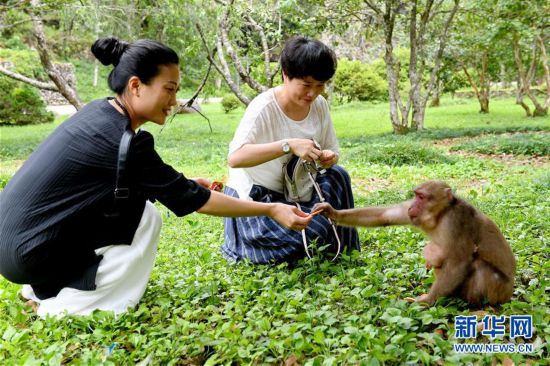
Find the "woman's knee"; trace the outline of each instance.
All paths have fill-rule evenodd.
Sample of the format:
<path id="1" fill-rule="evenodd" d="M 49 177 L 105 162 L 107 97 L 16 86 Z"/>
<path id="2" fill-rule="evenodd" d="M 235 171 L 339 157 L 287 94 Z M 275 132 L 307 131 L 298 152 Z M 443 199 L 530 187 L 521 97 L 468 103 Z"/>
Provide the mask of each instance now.
<path id="1" fill-rule="evenodd" d="M 334 165 L 328 170 L 330 171 L 332 170 L 334 174 L 340 175 L 344 181 L 350 181 L 351 179 L 349 174 L 343 167 L 338 165 Z"/>

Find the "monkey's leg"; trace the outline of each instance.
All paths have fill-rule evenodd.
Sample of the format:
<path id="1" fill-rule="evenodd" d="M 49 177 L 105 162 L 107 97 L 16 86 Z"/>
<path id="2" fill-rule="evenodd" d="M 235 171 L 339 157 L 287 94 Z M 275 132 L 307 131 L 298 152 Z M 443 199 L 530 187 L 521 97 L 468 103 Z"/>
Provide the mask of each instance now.
<path id="1" fill-rule="evenodd" d="M 507 278 L 501 273 L 495 270 L 489 265 L 482 260 L 477 259 L 473 262 L 471 274 L 465 282 L 461 292 L 461 297 L 470 304 L 480 306 L 485 299 L 491 304 L 496 305 L 509 301 L 513 292 L 513 281 Z"/>
<path id="2" fill-rule="evenodd" d="M 424 294 L 416 298 L 415 301 L 433 304 L 438 297 L 443 296 L 447 296 L 451 294 L 462 285 L 466 278 L 471 262 L 462 260 L 455 260 L 447 258 L 441 267 L 436 272 L 436 279 L 431 288 L 428 294 Z"/>

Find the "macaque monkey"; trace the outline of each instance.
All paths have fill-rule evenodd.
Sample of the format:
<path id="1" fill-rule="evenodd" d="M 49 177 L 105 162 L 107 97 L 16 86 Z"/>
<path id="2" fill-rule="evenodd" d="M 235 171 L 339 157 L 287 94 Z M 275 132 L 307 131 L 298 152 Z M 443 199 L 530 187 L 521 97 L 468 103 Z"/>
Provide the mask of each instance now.
<path id="1" fill-rule="evenodd" d="M 324 215 L 336 221 L 338 225 L 371 227 L 378 226 L 412 224 L 425 232 L 431 241 L 425 246 L 423 253 L 428 270 L 433 267 L 436 279 L 428 293 L 417 297 L 415 301 L 433 304 L 438 297 L 452 295 L 461 297 L 469 303 L 478 306 L 485 300 L 494 305 L 507 302 L 512 295 L 516 262 L 510 247 L 506 240 L 494 222 L 474 207 L 462 199 L 455 197 L 449 185 L 438 181 L 428 181 L 414 189 L 415 198 L 393 206 L 336 210 L 327 203 L 321 203 L 314 207 L 313 211 L 323 210 Z"/>

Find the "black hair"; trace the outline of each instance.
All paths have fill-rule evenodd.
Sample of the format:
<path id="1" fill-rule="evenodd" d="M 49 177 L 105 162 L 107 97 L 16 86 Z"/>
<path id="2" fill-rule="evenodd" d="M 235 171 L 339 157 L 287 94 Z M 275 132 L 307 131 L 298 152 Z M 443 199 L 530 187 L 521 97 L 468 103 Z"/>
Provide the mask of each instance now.
<path id="1" fill-rule="evenodd" d="M 124 42 L 113 37 L 101 38 L 95 41 L 91 48 L 92 54 L 104 65 L 115 65 L 108 77 L 108 84 L 111 90 L 118 94 L 122 94 L 126 87 L 129 79 L 133 76 L 137 76 L 141 82 L 148 84 L 159 72 L 159 66 L 164 65 L 179 64 L 179 58 L 173 49 L 159 42 L 146 39 L 141 39 L 131 43 Z"/>
<path id="2" fill-rule="evenodd" d="M 337 65 L 337 61 L 335 53 L 330 48 L 320 41 L 306 37 L 298 36 L 289 39 L 286 43 L 281 54 L 281 66 L 283 71 L 290 79 L 297 78 L 303 78 L 309 76 L 319 81 L 327 81 L 334 75 Z"/>

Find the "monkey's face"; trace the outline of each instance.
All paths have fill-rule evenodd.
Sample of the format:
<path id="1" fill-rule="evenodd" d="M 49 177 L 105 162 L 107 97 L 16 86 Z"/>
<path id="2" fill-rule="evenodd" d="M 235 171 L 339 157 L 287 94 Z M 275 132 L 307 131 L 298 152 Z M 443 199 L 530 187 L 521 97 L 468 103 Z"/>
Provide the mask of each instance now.
<path id="1" fill-rule="evenodd" d="M 421 185 L 414 190 L 415 198 L 408 211 L 409 218 L 414 225 L 428 231 L 436 227 L 440 214 L 449 204 L 453 196 L 449 188 L 445 183 L 429 181 Z"/>
<path id="2" fill-rule="evenodd" d="M 409 207 L 408 212 L 409 217 L 412 223 L 417 226 L 422 226 L 423 221 L 423 213 L 426 212 L 426 208 L 428 201 L 428 196 L 423 192 L 417 189 L 413 192 L 415 192 L 415 198 L 411 206 Z"/>

